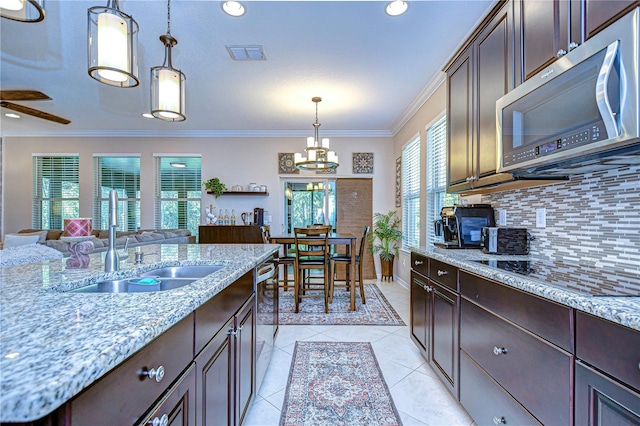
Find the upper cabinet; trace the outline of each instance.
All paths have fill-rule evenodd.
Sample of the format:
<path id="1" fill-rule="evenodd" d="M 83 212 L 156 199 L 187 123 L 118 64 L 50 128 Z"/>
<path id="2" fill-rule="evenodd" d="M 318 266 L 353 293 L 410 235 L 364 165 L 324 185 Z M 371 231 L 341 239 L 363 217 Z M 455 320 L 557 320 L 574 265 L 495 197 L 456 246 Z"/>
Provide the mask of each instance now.
<path id="1" fill-rule="evenodd" d="M 582 44 L 583 42 L 614 21 L 640 2 L 635 0 L 559 0 L 545 1 L 515 0 L 519 15 L 516 21 L 519 26 L 519 34 L 522 38 L 522 52 L 520 53 L 524 80 L 528 79 L 560 57 Z"/>
<path id="2" fill-rule="evenodd" d="M 447 70 L 448 140 L 448 192 L 457 192 L 512 179 L 510 174 L 496 174 L 496 121 L 495 102 L 509 90 L 514 87 L 515 64 L 514 59 L 513 4 L 509 2 L 504 4 L 495 16 L 490 20 Z"/>

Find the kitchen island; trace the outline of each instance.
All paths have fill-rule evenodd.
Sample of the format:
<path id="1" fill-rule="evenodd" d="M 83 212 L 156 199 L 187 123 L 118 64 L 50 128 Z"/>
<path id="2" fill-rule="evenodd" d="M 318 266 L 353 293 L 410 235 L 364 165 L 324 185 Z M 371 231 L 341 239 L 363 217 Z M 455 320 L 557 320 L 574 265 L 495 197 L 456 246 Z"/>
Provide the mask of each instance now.
<path id="1" fill-rule="evenodd" d="M 280 246 L 259 244 L 227 245 L 200 245 L 179 244 L 144 246 L 144 264 L 134 265 L 134 249 L 130 250 L 129 259 L 120 261 L 120 271 L 104 273 L 103 253 L 92 254 L 88 269 L 67 269 L 63 260 L 0 268 L 0 422 L 27 422 L 39 419 L 51 413 L 187 317 L 212 298 L 273 255 Z M 105 280 L 128 278 L 163 266 L 220 265 L 220 270 L 181 288 L 165 291 L 142 293 L 79 293 L 70 291 Z"/>

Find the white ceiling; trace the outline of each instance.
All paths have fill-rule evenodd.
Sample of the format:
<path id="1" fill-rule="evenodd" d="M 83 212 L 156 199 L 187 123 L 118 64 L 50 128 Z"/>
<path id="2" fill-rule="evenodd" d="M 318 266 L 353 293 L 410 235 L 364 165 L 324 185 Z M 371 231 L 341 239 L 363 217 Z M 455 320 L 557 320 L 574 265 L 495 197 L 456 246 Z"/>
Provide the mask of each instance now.
<path id="1" fill-rule="evenodd" d="M 244 1 L 248 13 L 235 19 L 223 13 L 219 1 L 172 0 L 171 5 L 171 33 L 179 42 L 173 50 L 173 65 L 186 74 L 186 121 L 175 123 L 143 118 L 141 114 L 150 110 L 149 69 L 163 63 L 164 48 L 158 37 L 167 31 L 167 2 L 162 0 L 120 0 L 120 10 L 133 16 L 139 25 L 139 86 L 135 88 L 116 88 L 99 83 L 87 75 L 87 8 L 106 5 L 106 0 L 46 0 L 46 19 L 42 23 L 29 24 L 0 19 L 0 81 L 2 89 L 31 89 L 46 92 L 53 100 L 21 103 L 72 120 L 66 126 L 27 116 L 16 120 L 1 116 L 1 135 L 65 136 L 82 135 L 161 136 L 307 136 L 311 134 L 316 110 L 310 97 L 319 96 L 320 136 L 392 136 L 421 104 L 429 87 L 442 78 L 441 68 L 493 5 L 494 0 L 411 1 L 408 11 L 403 16 L 391 17 L 384 13 L 385 1 Z M 226 49 L 227 45 L 262 45 L 268 60 L 249 62 L 232 61 Z"/>

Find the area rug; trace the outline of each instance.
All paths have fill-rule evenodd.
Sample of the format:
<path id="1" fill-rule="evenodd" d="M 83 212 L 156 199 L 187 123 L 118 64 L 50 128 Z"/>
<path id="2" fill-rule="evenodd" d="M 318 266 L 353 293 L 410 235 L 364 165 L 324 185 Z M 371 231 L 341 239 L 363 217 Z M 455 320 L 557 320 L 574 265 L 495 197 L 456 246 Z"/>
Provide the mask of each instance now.
<path id="1" fill-rule="evenodd" d="M 351 426 L 398 425 L 402 424 L 370 343 L 366 342 L 297 342 L 295 348 L 280 421 L 280 426 L 326 426 L 347 425 Z"/>
<path id="2" fill-rule="evenodd" d="M 323 298 L 303 298 L 299 306 L 299 313 L 295 313 L 294 297 L 292 287 L 285 291 L 281 288 L 279 295 L 279 324 L 288 325 L 381 325 L 402 326 L 406 325 L 402 319 L 389 303 L 376 284 L 364 284 L 366 304 L 362 304 L 359 291 L 356 292 L 356 311 L 350 311 L 350 293 L 343 288 L 336 288 L 332 302 L 329 306 L 329 314 L 325 314 Z M 314 293 L 312 289 L 309 294 Z"/>

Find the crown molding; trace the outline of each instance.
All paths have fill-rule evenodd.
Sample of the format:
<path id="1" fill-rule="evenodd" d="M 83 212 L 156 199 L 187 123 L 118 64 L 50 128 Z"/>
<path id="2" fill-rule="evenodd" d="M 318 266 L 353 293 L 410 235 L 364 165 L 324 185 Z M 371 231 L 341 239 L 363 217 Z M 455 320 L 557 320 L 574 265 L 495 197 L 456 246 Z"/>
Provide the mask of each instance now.
<path id="1" fill-rule="evenodd" d="M 24 132 L 4 132 L 3 137 L 21 138 L 28 137 L 71 138 L 87 137 L 118 138 L 126 137 L 131 138 L 253 138 L 273 138 L 306 137 L 310 136 L 310 130 L 293 130 L 289 131 L 281 130 L 221 130 L 163 131 L 145 130 L 135 131 L 131 130 L 121 131 L 97 131 L 48 132 L 44 131 Z M 394 136 L 389 130 L 334 130 L 332 131 L 323 131 L 323 136 L 339 138 L 390 138 Z"/>

